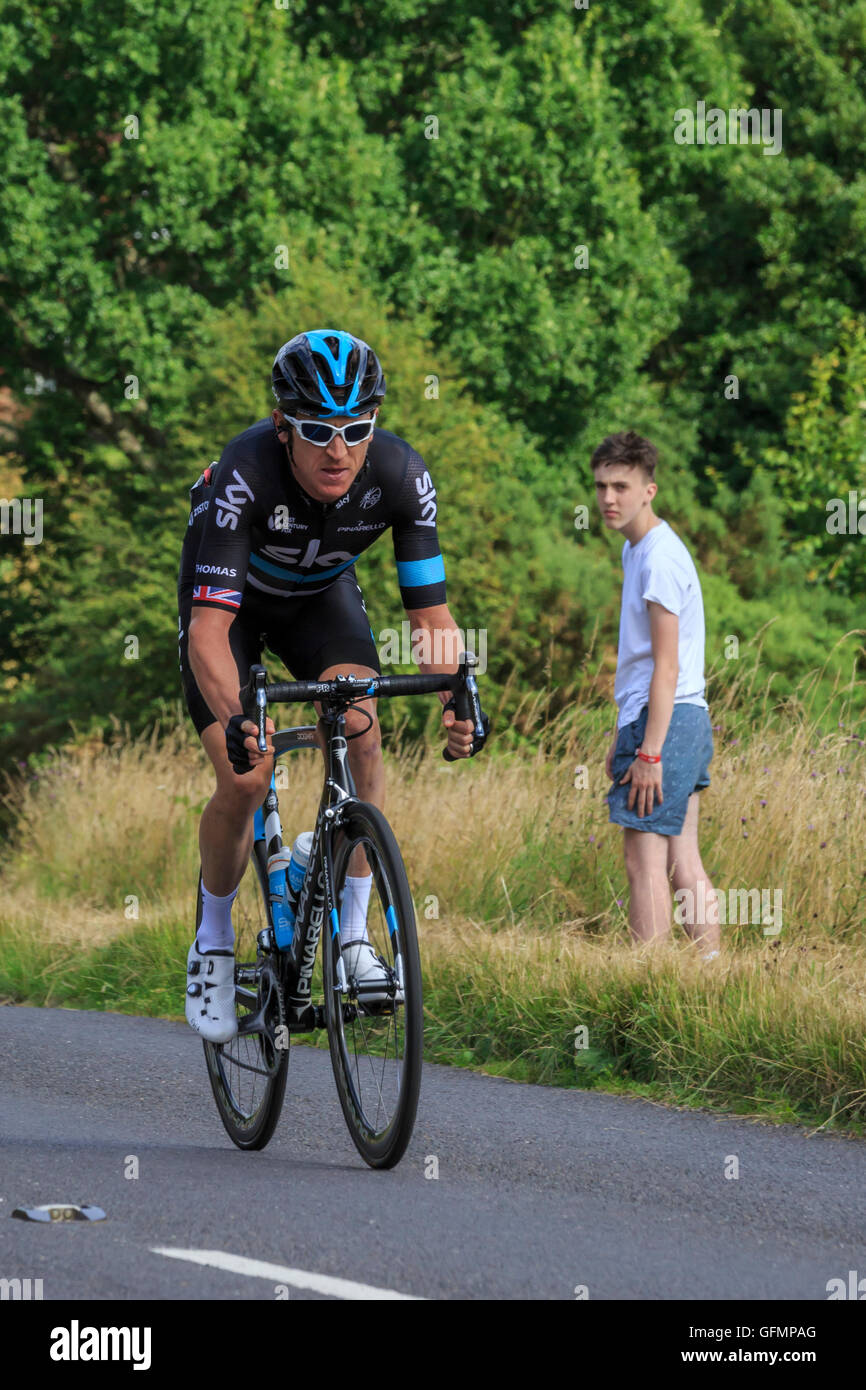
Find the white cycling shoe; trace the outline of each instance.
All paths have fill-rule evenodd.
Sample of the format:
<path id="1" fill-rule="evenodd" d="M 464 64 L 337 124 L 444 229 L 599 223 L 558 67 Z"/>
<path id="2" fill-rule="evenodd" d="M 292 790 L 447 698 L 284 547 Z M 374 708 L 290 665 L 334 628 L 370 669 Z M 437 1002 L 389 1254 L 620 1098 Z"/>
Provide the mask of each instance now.
<path id="1" fill-rule="evenodd" d="M 185 1012 L 188 1023 L 205 1040 L 212 1043 L 225 1043 L 238 1034 L 235 1000 L 234 955 L 233 951 L 216 951 L 200 954 L 195 939 L 188 954 Z"/>
<path id="2" fill-rule="evenodd" d="M 369 941 L 356 941 L 342 947 L 342 958 L 347 978 L 353 975 L 358 984 L 366 986 L 380 983 L 384 987 L 380 992 L 364 990 L 360 996 L 361 1003 L 392 1002 L 402 1003 L 404 999 L 402 990 L 398 987 L 394 996 L 390 993 L 388 972 L 378 957 Z"/>

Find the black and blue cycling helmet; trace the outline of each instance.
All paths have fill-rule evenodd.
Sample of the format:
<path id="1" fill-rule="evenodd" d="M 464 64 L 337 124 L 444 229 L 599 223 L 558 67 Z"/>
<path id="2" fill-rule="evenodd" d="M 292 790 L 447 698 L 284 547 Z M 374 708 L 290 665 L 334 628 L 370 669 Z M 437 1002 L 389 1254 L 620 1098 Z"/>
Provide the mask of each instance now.
<path id="1" fill-rule="evenodd" d="M 300 410 L 324 418 L 336 415 L 356 416 L 365 414 L 380 404 L 386 392 L 385 379 L 377 356 L 367 343 L 346 332 L 330 329 L 322 329 L 298 334 L 281 347 L 274 361 L 272 373 L 273 393 L 281 409 L 287 412 Z"/>

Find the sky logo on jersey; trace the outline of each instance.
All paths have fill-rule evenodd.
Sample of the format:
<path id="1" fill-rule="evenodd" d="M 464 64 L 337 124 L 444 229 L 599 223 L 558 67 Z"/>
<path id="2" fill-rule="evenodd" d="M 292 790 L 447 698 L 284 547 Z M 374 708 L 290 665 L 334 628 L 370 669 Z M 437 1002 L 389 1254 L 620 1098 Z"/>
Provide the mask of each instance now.
<path id="1" fill-rule="evenodd" d="M 206 585 L 194 585 L 192 602 L 206 602 L 220 604 L 235 609 L 240 608 L 242 596 L 240 592 L 224 588 Z"/>
<path id="2" fill-rule="evenodd" d="M 415 479 L 415 484 L 421 506 L 422 518 L 416 520 L 415 525 L 435 527 L 437 513 L 436 494 L 429 472 L 425 471 L 421 477 Z"/>
<path id="3" fill-rule="evenodd" d="M 307 569 L 314 564 L 328 567 L 315 574 L 303 574 L 289 568 L 284 564 L 275 564 L 253 551 L 250 556 L 250 566 L 276 577 L 308 584 L 321 579 L 333 578 L 355 563 L 356 556 L 342 550 L 318 556 L 319 541 L 317 537 L 311 541 L 302 557 L 300 550 L 283 547 L 264 547 L 265 555 L 276 555 L 279 559 L 292 561 Z M 253 579 L 254 587 L 263 587 Z"/>
<path id="4" fill-rule="evenodd" d="M 217 525 L 222 528 L 236 529 L 239 515 L 242 507 L 246 501 L 254 501 L 254 495 L 249 486 L 235 468 L 232 475 L 237 482 L 227 485 L 224 489 L 225 497 L 217 498 L 215 503 L 217 510 Z"/>

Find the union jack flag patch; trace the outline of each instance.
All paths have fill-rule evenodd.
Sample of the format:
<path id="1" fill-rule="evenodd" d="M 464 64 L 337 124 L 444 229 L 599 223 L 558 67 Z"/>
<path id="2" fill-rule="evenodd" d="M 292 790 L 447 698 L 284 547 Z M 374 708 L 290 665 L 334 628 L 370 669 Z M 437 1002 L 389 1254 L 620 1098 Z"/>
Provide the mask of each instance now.
<path id="1" fill-rule="evenodd" d="M 242 595 L 238 591 L 206 585 L 195 585 L 193 589 L 192 602 L 205 602 L 216 603 L 236 609 L 240 608 Z"/>

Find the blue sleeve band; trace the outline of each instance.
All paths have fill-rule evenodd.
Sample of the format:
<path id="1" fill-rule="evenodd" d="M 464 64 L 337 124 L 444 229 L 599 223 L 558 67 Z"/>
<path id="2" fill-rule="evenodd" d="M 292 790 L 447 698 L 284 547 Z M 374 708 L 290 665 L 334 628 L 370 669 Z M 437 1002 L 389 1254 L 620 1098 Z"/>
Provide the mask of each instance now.
<path id="1" fill-rule="evenodd" d="M 444 582 L 445 578 L 444 562 L 441 554 L 429 558 L 411 561 L 397 561 L 398 579 L 401 588 L 409 588 L 422 587 Z"/>

